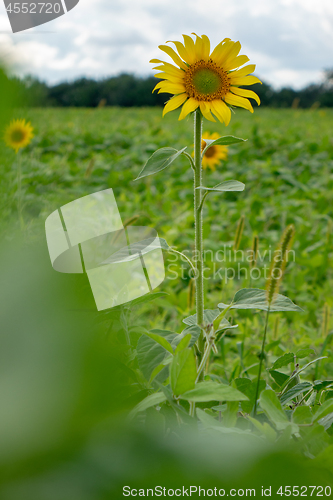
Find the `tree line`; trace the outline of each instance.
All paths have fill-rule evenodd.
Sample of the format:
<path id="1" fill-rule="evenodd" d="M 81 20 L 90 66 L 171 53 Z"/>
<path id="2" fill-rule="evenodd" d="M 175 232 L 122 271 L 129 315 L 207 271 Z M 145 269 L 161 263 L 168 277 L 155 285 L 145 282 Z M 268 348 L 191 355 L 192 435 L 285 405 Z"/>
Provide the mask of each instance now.
<path id="1" fill-rule="evenodd" d="M 130 74 L 120 74 L 120 75 L 98 80 L 87 78 L 81 78 L 71 82 L 65 82 L 54 85 L 49 85 L 30 76 L 20 80 L 16 78 L 12 79 L 14 84 L 19 88 L 29 106 L 76 107 L 91 107 L 118 106 L 122 107 L 163 106 L 166 100 L 170 98 L 170 94 L 158 94 L 152 91 L 158 80 L 154 77 L 140 77 Z M 298 90 L 288 87 L 276 90 L 266 83 L 252 85 L 250 88 L 260 96 L 262 106 L 279 108 L 298 107 L 302 108 L 333 107 L 333 69 L 324 71 L 324 78 L 322 83 L 312 84 Z"/>

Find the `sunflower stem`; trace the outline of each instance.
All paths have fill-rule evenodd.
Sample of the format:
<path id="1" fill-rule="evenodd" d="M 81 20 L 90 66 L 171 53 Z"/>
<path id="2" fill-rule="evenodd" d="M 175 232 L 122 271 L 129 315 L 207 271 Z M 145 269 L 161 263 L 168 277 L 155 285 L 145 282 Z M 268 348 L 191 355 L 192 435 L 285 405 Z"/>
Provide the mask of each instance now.
<path id="1" fill-rule="evenodd" d="M 201 186 L 202 182 L 201 144 L 202 136 L 202 116 L 200 110 L 196 110 L 194 117 L 194 162 L 195 166 L 194 175 L 194 208 L 195 230 L 195 254 L 196 274 L 195 278 L 196 288 L 196 314 L 197 324 L 202 327 L 204 326 L 204 291 L 203 268 L 203 222 L 201 206 L 202 196 L 202 191 L 196 188 Z M 204 337 L 202 331 L 198 341 L 198 349 L 202 354 L 204 351 Z"/>

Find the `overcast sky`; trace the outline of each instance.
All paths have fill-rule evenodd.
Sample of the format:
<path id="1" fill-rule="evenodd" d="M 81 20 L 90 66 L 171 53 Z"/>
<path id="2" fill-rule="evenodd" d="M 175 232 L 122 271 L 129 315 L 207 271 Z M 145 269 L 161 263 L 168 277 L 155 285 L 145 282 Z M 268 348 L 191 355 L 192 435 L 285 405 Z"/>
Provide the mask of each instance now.
<path id="1" fill-rule="evenodd" d="M 246 54 L 257 67 L 255 74 L 275 87 L 288 86 L 299 88 L 310 83 L 320 81 L 324 68 L 333 68 L 333 0 L 170 0 L 163 2 L 156 0 L 81 0 L 75 8 L 63 16 L 39 27 L 12 35 L 3 2 L 0 0 L 0 55 L 7 60 L 18 74 L 33 74 L 46 81 L 53 83 L 85 76 L 97 78 L 129 72 L 139 75 L 151 75 L 152 71 L 148 60 L 154 57 L 168 59 L 156 46 L 170 40 L 181 40 L 181 34 L 194 32 L 208 35 L 213 47 L 225 37 L 240 41 L 242 45 L 241 53 Z"/>

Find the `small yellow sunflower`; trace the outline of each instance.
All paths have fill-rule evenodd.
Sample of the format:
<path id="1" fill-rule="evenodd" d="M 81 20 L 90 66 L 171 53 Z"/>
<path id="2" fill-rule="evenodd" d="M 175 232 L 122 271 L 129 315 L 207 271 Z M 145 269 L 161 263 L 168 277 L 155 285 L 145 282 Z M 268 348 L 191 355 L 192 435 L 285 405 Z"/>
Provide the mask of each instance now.
<path id="1" fill-rule="evenodd" d="M 7 145 L 13 149 L 17 153 L 20 148 L 24 148 L 30 143 L 33 136 L 33 128 L 30 122 L 26 122 L 25 119 L 15 119 L 17 120 L 12 120 L 5 130 L 4 139 Z"/>
<path id="2" fill-rule="evenodd" d="M 213 145 L 206 151 L 202 159 L 202 166 L 204 169 L 209 168 L 213 171 L 215 171 L 217 166 L 222 160 L 226 160 L 228 155 L 228 150 L 227 146 Z M 217 133 L 210 134 L 206 132 L 202 136 L 202 144 L 201 148 L 202 150 L 206 147 L 206 143 L 205 139 L 211 140 L 215 140 L 219 138 L 219 134 Z"/>
<path id="3" fill-rule="evenodd" d="M 231 117 L 231 112 L 229 106 L 239 106 L 253 112 L 253 108 L 248 98 L 254 98 L 259 105 L 260 100 L 256 93 L 250 90 L 240 88 L 239 85 L 251 85 L 257 83 L 261 83 L 259 79 L 252 75 L 256 65 L 252 64 L 239 68 L 250 60 L 246 55 L 239 55 L 241 45 L 239 41 L 234 42 L 227 38 L 220 42 L 210 54 L 210 39 L 205 35 L 199 36 L 193 33 L 196 37 L 195 42 L 189 35 L 183 35 L 184 44 L 178 41 L 173 41 L 178 53 L 172 48 L 166 45 L 160 45 L 159 48 L 172 58 L 178 67 L 158 59 L 153 59 L 149 62 L 160 64 L 153 68 L 162 71 L 154 76 L 163 80 L 156 85 L 154 90 L 158 89 L 158 93 L 169 93 L 174 95 L 166 104 L 163 111 L 163 116 L 168 112 L 182 106 L 179 121 L 183 119 L 190 113 L 199 108 L 205 118 L 211 121 L 216 121 L 211 113 L 222 123 L 229 124 Z"/>

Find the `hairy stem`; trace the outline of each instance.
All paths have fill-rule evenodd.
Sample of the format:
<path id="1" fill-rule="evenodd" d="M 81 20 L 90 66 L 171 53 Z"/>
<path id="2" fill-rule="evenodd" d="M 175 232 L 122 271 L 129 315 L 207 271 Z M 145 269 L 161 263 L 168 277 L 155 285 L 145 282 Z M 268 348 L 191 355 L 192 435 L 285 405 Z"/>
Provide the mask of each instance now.
<path id="1" fill-rule="evenodd" d="M 266 315 L 265 326 L 264 331 L 264 335 L 263 339 L 261 352 L 260 357 L 259 370 L 258 375 L 258 379 L 256 388 L 256 392 L 254 406 L 254 418 L 256 415 L 257 405 L 257 401 L 259 394 L 259 388 L 260 380 L 262 369 L 262 365 L 263 363 L 265 346 L 267 330 L 270 307 L 268 307 Z"/>
<path id="2" fill-rule="evenodd" d="M 195 229 L 195 244 L 196 274 L 195 278 L 196 286 L 196 314 L 197 324 L 200 326 L 204 326 L 204 291 L 203 268 L 203 242 L 202 233 L 203 225 L 201 201 L 202 201 L 202 191 L 196 188 L 202 185 L 201 145 L 202 135 L 202 116 L 200 110 L 196 110 L 194 117 L 194 162 L 195 166 L 194 177 L 194 207 Z M 204 349 L 204 337 L 202 331 L 198 343 L 199 351 L 202 353 Z"/>

